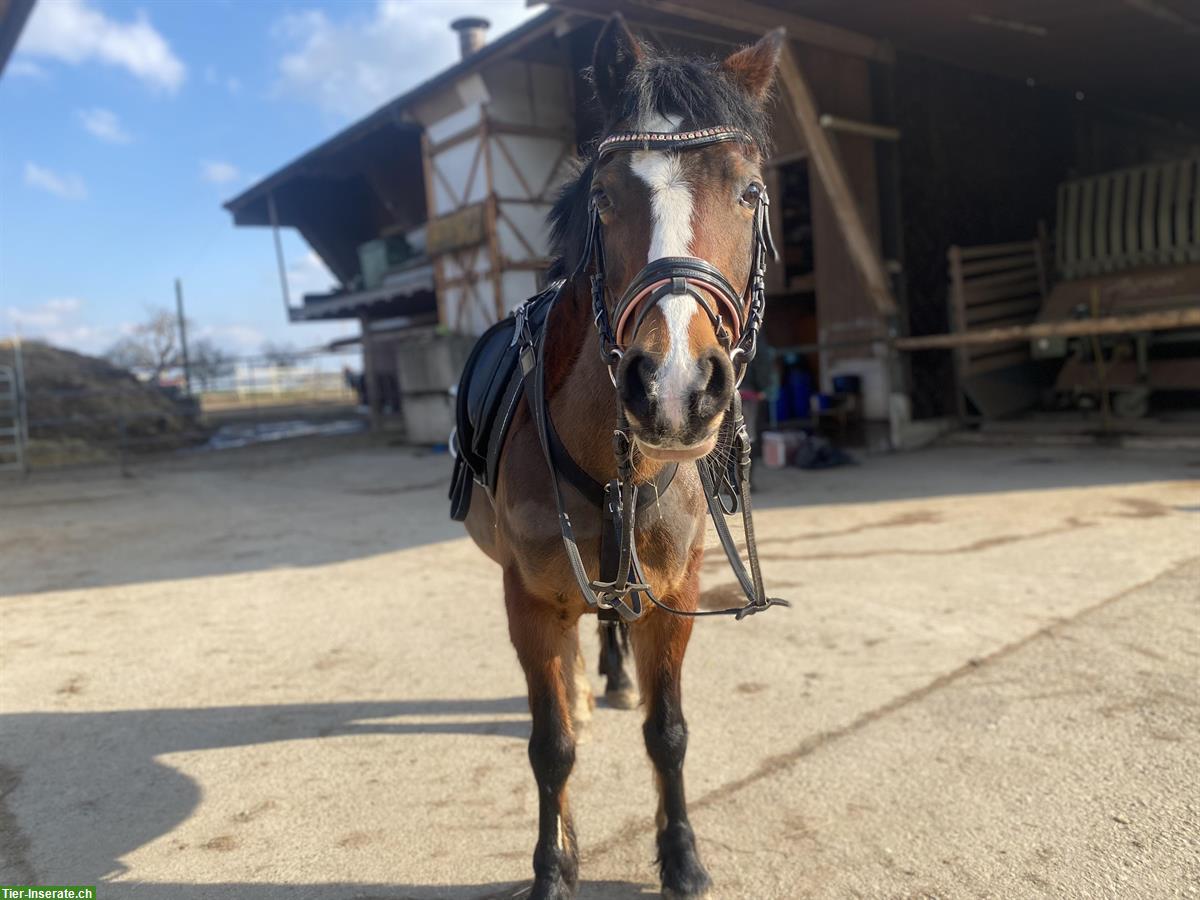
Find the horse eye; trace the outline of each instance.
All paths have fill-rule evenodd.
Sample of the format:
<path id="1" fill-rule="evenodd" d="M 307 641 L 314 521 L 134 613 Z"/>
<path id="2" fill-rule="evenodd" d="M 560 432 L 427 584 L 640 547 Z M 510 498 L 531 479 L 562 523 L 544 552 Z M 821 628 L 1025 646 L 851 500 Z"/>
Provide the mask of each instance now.
<path id="1" fill-rule="evenodd" d="M 745 190 L 741 196 L 740 200 L 746 207 L 755 208 L 760 201 L 763 189 L 762 185 L 753 181 Z"/>
<path id="2" fill-rule="evenodd" d="M 597 188 L 592 193 L 592 203 L 599 212 L 604 213 L 609 211 L 612 207 L 612 202 L 606 193 L 601 189 Z"/>

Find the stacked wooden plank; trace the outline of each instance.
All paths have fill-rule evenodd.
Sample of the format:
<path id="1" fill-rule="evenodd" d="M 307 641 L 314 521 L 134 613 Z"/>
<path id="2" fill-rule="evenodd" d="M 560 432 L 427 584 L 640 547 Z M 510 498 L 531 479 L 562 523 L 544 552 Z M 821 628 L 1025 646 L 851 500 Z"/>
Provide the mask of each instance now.
<path id="1" fill-rule="evenodd" d="M 1058 242 L 1057 267 L 1062 278 L 1068 280 L 1142 267 L 1200 262 L 1200 157 L 1129 168 L 1065 182 L 1058 190 Z"/>

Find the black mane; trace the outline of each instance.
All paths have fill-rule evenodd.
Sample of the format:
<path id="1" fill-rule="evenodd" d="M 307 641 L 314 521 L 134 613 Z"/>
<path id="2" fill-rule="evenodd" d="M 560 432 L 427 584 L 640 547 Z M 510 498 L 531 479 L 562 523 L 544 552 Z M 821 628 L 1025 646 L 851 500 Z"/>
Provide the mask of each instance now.
<path id="1" fill-rule="evenodd" d="M 719 66 L 717 61 L 661 56 L 647 59 L 634 68 L 617 105 L 606 113 L 602 137 L 654 115 L 680 118 L 682 130 L 726 125 L 736 127 L 748 133 L 765 155 L 769 146 L 768 119 L 764 106 L 750 99 Z M 550 278 L 565 277 L 574 271 L 582 253 L 588 222 L 588 202 L 597 141 L 590 146 L 578 174 L 563 186 L 549 215 L 551 251 L 555 260 L 550 269 Z"/>

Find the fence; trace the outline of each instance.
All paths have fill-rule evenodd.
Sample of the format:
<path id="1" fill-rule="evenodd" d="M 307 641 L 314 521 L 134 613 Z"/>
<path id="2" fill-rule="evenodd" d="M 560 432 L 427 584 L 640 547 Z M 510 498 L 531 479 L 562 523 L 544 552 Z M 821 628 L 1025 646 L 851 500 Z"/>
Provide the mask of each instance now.
<path id="1" fill-rule="evenodd" d="M 1058 197 L 1059 238 L 1057 264 L 1063 278 L 1073 279 L 1147 265 L 1164 265 L 1200 262 L 1200 158 L 1152 164 L 1069 181 L 1060 186 Z"/>
<path id="2" fill-rule="evenodd" d="M 21 397 L 19 380 L 16 367 L 0 365 L 0 471 L 23 470 L 25 466 L 24 454 L 25 436 L 25 420 L 20 402 Z"/>
<path id="3" fill-rule="evenodd" d="M 1029 324 L 1035 320 L 1048 292 L 1045 240 L 965 247 L 953 246 L 948 250 L 950 319 L 955 331 L 960 333 L 977 328 Z M 1028 400 L 1027 391 L 1015 391 L 1009 377 L 997 377 L 996 373 L 1028 363 L 1031 358 L 1028 340 L 1015 340 L 975 346 L 963 345 L 955 349 L 958 412 L 961 419 L 967 417 L 969 397 L 985 414 L 996 415 L 1010 403 L 1020 408 Z"/>
<path id="4" fill-rule="evenodd" d="M 366 417 L 359 394 L 361 357 L 355 349 L 299 353 L 283 362 L 262 357 L 233 358 L 192 372 L 190 392 L 183 372 L 174 368 L 153 376 L 129 373 L 99 360 L 33 342 L 18 345 L 0 341 L 0 467 L 25 470 L 110 462 L 123 468 L 138 458 L 169 452 L 211 450 L 314 434 L 343 433 L 365 429 Z M 19 392 L 17 378 L 6 380 L 6 373 L 16 368 L 18 353 L 24 369 L 24 390 Z M 16 410 L 26 410 L 23 423 Z"/>

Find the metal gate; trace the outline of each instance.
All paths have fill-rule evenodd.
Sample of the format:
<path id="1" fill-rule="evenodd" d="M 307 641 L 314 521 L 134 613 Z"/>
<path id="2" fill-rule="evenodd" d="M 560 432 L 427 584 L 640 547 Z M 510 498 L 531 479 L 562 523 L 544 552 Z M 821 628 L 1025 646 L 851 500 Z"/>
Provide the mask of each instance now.
<path id="1" fill-rule="evenodd" d="M 24 421 L 20 393 L 20 386 L 17 375 L 12 367 L 0 365 L 0 471 L 15 470 L 24 471 Z"/>

